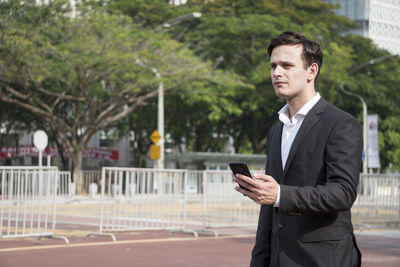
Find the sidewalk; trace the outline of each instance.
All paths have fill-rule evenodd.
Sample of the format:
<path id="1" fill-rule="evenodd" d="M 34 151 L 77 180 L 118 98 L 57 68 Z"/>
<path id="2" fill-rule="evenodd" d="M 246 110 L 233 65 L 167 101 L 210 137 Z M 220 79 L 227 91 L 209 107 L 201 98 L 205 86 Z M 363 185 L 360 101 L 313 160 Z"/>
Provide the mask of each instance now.
<path id="1" fill-rule="evenodd" d="M 364 267 L 391 267 L 400 266 L 400 230 L 394 231 L 390 231 L 384 230 L 382 231 L 368 231 L 356 232 L 357 240 L 361 251 L 363 255 L 362 260 L 363 264 L 361 265 Z"/>
<path id="2" fill-rule="evenodd" d="M 111 242 L 110 237 L 91 237 L 88 241 L 85 237 L 87 233 L 93 230 L 89 227 L 83 230 L 79 227 L 67 229 L 63 232 L 55 232 L 59 235 L 68 233 L 70 244 L 66 245 L 60 240 L 44 239 L 38 244 L 29 239 L 0 240 L 0 266 L 5 267 L 29 266 L 34 267 L 76 267 L 106 267 L 113 266 L 117 267 L 132 266 L 180 266 L 235 267 L 248 266 L 252 247 L 254 243 L 255 230 L 239 228 L 216 229 L 219 234 L 218 238 L 211 235 L 201 235 L 196 239 L 193 235 L 182 233 L 175 233 L 171 235 L 168 231 L 145 231 L 116 233 L 117 242 Z M 400 266 L 400 231 L 367 231 L 356 233 L 358 242 L 363 255 L 363 267 L 385 266 L 390 267 Z M 68 225 L 62 225 L 64 229 Z"/>

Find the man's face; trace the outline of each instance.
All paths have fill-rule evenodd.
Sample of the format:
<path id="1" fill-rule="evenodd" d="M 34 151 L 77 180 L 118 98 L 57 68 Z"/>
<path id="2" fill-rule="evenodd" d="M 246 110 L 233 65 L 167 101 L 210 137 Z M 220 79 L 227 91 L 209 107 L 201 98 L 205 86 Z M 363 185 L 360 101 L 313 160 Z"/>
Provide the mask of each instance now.
<path id="1" fill-rule="evenodd" d="M 303 47 L 300 43 L 299 45 L 281 45 L 273 49 L 271 54 L 270 63 L 271 79 L 277 96 L 290 100 L 297 97 L 301 97 L 305 92 L 309 82 L 309 68 L 306 68 L 301 56 L 302 54 Z"/>

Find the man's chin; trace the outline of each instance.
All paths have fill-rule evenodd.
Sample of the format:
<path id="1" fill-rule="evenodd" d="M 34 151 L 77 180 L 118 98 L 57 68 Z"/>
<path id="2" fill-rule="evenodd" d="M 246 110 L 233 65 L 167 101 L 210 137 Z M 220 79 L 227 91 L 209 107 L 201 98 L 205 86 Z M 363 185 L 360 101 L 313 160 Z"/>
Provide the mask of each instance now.
<path id="1" fill-rule="evenodd" d="M 282 98 L 286 98 L 287 96 L 287 94 L 286 94 L 281 90 L 277 89 L 279 90 L 275 90 L 275 93 L 277 97 Z"/>
<path id="2" fill-rule="evenodd" d="M 294 96 L 289 94 L 281 93 L 283 92 L 276 92 L 278 91 L 275 92 L 277 97 L 279 98 L 286 99 L 284 100 L 288 101 L 294 98 Z"/>

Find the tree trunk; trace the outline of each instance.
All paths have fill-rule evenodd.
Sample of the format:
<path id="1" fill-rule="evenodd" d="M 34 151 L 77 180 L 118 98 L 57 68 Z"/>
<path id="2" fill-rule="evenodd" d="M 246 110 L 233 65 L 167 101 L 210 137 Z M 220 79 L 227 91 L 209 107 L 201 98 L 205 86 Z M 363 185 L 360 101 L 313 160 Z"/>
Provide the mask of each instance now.
<path id="1" fill-rule="evenodd" d="M 71 155 L 73 179 L 76 186 L 77 194 L 81 195 L 86 193 L 84 186 L 84 182 L 82 172 L 82 165 L 83 151 L 74 151 Z"/>
<path id="2" fill-rule="evenodd" d="M 53 138 L 54 143 L 55 142 L 62 164 L 62 170 L 69 170 L 70 163 L 70 159 L 64 155 L 63 150 L 64 148 L 60 141 L 56 138 Z"/>

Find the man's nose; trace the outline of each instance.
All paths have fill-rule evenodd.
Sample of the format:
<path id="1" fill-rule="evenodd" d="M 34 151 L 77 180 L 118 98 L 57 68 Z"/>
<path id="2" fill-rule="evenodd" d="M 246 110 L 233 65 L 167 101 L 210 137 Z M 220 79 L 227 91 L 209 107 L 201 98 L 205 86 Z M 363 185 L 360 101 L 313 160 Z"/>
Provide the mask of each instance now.
<path id="1" fill-rule="evenodd" d="M 270 71 L 272 71 L 272 75 L 275 77 L 277 77 L 282 76 L 283 72 L 284 69 L 280 66 L 279 65 L 277 66 L 273 69 Z"/>

